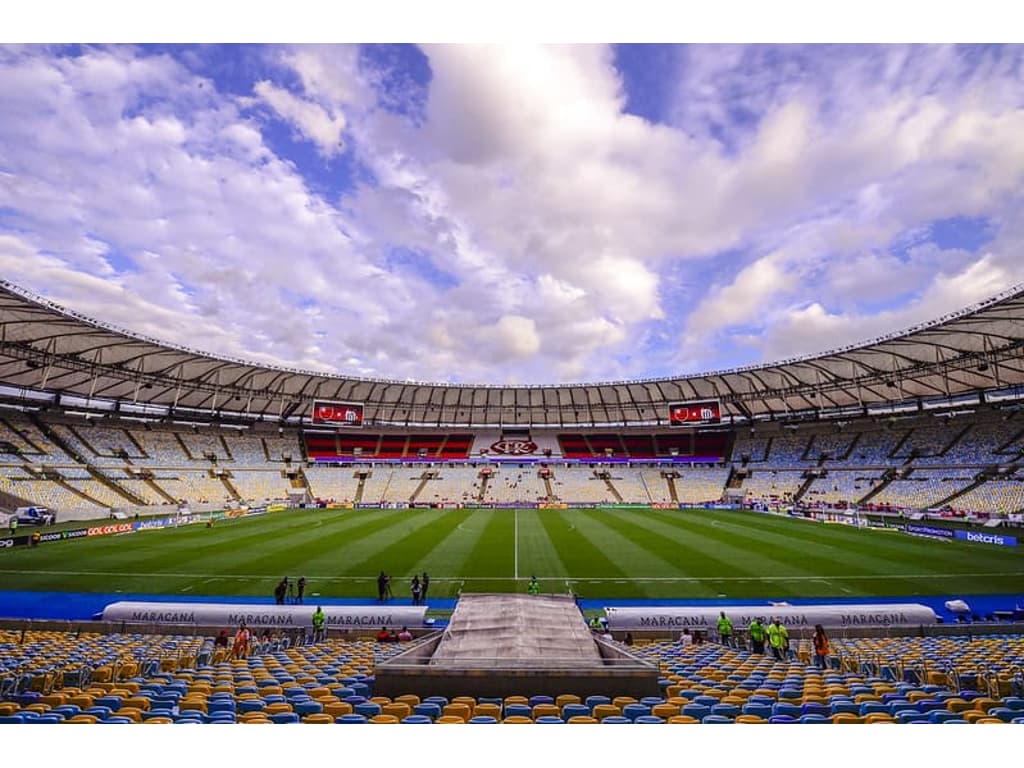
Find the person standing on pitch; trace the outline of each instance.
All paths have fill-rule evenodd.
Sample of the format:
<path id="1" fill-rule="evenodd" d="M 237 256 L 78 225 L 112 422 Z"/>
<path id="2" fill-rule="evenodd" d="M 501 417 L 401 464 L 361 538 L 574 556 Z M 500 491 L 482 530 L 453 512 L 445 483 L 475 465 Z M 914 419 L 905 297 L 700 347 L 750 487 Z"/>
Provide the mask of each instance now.
<path id="1" fill-rule="evenodd" d="M 766 634 L 766 629 L 761 619 L 755 617 L 751 622 L 748 629 L 749 639 L 750 637 L 751 652 L 764 655 L 764 645 Z"/>
<path id="2" fill-rule="evenodd" d="M 421 590 L 421 586 L 418 575 L 414 575 L 411 584 L 412 603 L 415 607 L 420 604 Z"/>
<path id="3" fill-rule="evenodd" d="M 296 604 L 302 604 L 303 600 L 304 592 L 306 584 L 306 580 L 304 576 L 300 576 L 297 582 L 297 591 Z"/>
<path id="4" fill-rule="evenodd" d="M 388 585 L 387 577 L 384 571 L 382 570 L 377 578 L 378 596 L 378 601 L 383 604 L 386 598 Z"/>
<path id="5" fill-rule="evenodd" d="M 322 609 L 322 607 L 318 606 L 312 617 L 313 633 L 313 642 L 315 643 L 323 641 L 325 636 L 325 615 Z"/>
<path id="6" fill-rule="evenodd" d="M 721 643 L 725 646 L 732 647 L 732 632 L 733 628 L 731 620 L 727 616 L 723 610 L 717 622 L 717 627 Z"/>
<path id="7" fill-rule="evenodd" d="M 536 576 L 532 576 L 530 581 L 528 585 L 528 594 L 533 595 L 538 595 L 540 592 L 540 587 L 538 582 Z"/>
<path id="8" fill-rule="evenodd" d="M 772 652 L 774 658 L 778 661 L 784 660 L 788 652 L 788 633 L 784 626 L 782 626 L 779 619 L 775 618 L 767 630 L 769 642 Z"/>
<path id="9" fill-rule="evenodd" d="M 421 604 L 426 604 L 427 599 L 430 580 L 429 575 L 425 570 L 422 575 L 421 584 Z"/>

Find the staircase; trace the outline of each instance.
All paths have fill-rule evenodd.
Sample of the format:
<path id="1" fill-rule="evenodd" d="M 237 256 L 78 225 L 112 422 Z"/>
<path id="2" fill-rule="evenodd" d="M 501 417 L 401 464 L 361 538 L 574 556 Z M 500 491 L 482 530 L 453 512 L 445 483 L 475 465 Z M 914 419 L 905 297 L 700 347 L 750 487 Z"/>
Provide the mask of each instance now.
<path id="1" fill-rule="evenodd" d="M 547 476 L 543 476 L 542 479 L 546 495 L 546 499 L 549 503 L 557 500 L 557 496 L 554 493 L 551 483 L 551 477 L 549 473 Z"/>
<path id="2" fill-rule="evenodd" d="M 155 478 L 151 476 L 143 478 L 144 482 L 156 493 L 167 502 L 173 504 L 178 504 L 179 500 L 175 498 L 164 489 L 158 485 Z"/>
<path id="3" fill-rule="evenodd" d="M 857 502 L 858 506 L 866 504 L 873 498 L 883 491 L 896 477 L 895 472 L 891 469 L 884 472 L 880 483 L 859 500 Z"/>
<path id="4" fill-rule="evenodd" d="M 965 487 L 951 494 L 932 505 L 932 507 L 937 508 L 944 507 L 954 500 L 962 496 L 984 484 L 989 478 L 983 473 L 975 477 L 973 482 Z"/>
<path id="5" fill-rule="evenodd" d="M 94 498 L 85 492 L 72 486 L 63 479 L 56 470 L 45 469 L 39 474 L 45 479 L 52 482 L 76 496 L 87 502 L 91 505 L 106 509 L 110 508 L 108 505 Z"/>
<path id="6" fill-rule="evenodd" d="M 678 495 L 675 483 L 675 478 L 671 476 L 663 476 L 668 485 L 670 496 L 672 502 L 678 504 L 679 502 Z"/>
<path id="7" fill-rule="evenodd" d="M 228 461 L 234 461 L 233 455 L 231 452 L 227 442 L 223 435 L 218 435 L 219 441 L 223 447 L 226 457 Z"/>
<path id="8" fill-rule="evenodd" d="M 92 466 L 86 467 L 93 479 L 105 486 L 112 491 L 122 496 L 132 504 L 138 506 L 144 506 L 148 503 L 143 499 L 128 489 L 122 486 L 115 480 L 109 477 L 96 467 Z"/>
<path id="9" fill-rule="evenodd" d="M 218 476 L 220 480 L 231 497 L 236 501 L 242 501 L 242 497 L 230 480 L 227 473 L 221 472 Z"/>
<path id="10" fill-rule="evenodd" d="M 817 477 L 808 475 L 798 490 L 793 497 L 793 502 L 796 503 L 800 501 Z"/>
<path id="11" fill-rule="evenodd" d="M 409 499 L 410 504 L 414 503 L 425 488 L 429 480 L 433 478 L 436 474 L 429 472 L 424 472 L 419 483 L 411 495 Z"/>
<path id="12" fill-rule="evenodd" d="M 195 458 L 184 441 L 179 433 L 175 431 L 173 433 L 177 442 L 186 456 L 190 460 L 195 460 Z"/>
<path id="13" fill-rule="evenodd" d="M 486 497 L 486 493 L 491 477 L 488 473 L 480 475 L 481 480 L 480 489 L 476 499 L 477 502 L 483 503 Z M 548 486 L 548 492 L 550 495 L 550 486 Z"/>
<path id="14" fill-rule="evenodd" d="M 610 493 L 617 503 L 622 503 L 623 501 L 622 496 L 614 486 L 611 479 L 610 475 L 605 475 L 603 479 L 606 486 Z"/>
<path id="15" fill-rule="evenodd" d="M 369 474 L 359 475 L 359 480 L 353 500 L 355 504 L 362 503 L 363 495 L 365 488 L 365 481 Z"/>

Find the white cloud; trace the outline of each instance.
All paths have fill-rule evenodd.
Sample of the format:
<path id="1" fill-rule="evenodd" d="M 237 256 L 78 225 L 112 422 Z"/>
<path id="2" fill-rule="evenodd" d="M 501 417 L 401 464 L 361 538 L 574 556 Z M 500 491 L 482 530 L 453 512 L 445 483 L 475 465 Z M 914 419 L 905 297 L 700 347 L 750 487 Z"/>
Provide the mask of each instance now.
<path id="1" fill-rule="evenodd" d="M 306 138 L 316 144 L 320 153 L 326 157 L 332 157 L 341 153 L 345 146 L 342 136 L 346 126 L 344 115 L 340 113 L 332 113 L 317 103 L 296 97 L 290 92 L 264 80 L 256 83 L 253 91 L 283 119 L 291 124 Z"/>

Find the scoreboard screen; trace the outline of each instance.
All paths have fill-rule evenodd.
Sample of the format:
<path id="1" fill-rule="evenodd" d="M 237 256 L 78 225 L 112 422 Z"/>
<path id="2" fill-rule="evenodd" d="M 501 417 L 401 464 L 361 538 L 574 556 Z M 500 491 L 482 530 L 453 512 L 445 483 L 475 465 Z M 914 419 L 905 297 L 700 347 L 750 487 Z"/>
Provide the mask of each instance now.
<path id="1" fill-rule="evenodd" d="M 363 404 L 328 401 L 313 401 L 312 424 L 317 425 L 355 427 L 361 427 L 363 423 L 363 416 L 364 408 Z"/>
<path id="2" fill-rule="evenodd" d="M 707 401 L 692 401 L 669 404 L 669 416 L 670 426 L 694 426 L 710 424 L 717 424 L 721 422 L 721 409 L 720 402 L 715 400 Z"/>

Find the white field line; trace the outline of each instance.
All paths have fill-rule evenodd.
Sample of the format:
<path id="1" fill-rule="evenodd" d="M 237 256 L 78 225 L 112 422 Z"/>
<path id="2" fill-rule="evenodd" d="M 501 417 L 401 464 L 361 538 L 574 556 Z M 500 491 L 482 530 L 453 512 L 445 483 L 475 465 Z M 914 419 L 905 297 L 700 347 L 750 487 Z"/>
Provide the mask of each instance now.
<path id="1" fill-rule="evenodd" d="M 153 572 L 92 571 L 74 570 L 28 570 L 20 569 L 0 569 L 0 574 L 75 576 L 104 576 L 138 578 L 202 578 L 208 581 L 220 581 L 262 579 L 279 579 L 280 574 L 212 574 Z M 572 581 L 645 583 L 650 582 L 764 582 L 787 581 L 826 581 L 820 576 L 808 575 L 774 576 L 641 577 L 572 577 Z M 865 575 L 831 575 L 831 581 L 891 580 L 908 579 L 950 579 L 984 577 L 1024 577 L 1024 571 L 1010 572 L 945 573 Z M 431 576 L 431 580 L 456 582 L 471 581 L 491 581 L 507 579 L 507 575 L 469 577 L 463 576 Z M 357 576 L 319 575 L 310 573 L 306 578 L 324 581 L 370 581 L 376 579 L 373 575 Z M 566 579 L 565 574 L 537 575 L 538 579 Z"/>
<path id="2" fill-rule="evenodd" d="M 514 578 L 519 579 L 518 572 L 518 508 L 514 512 Z"/>

